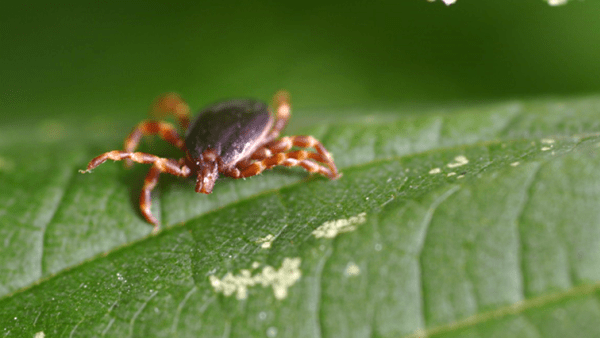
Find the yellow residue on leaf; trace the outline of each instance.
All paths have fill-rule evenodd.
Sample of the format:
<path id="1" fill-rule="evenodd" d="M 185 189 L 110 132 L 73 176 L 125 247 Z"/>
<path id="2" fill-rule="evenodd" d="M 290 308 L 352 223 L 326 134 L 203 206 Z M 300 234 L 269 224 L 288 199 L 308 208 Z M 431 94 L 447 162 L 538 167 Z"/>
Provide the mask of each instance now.
<path id="1" fill-rule="evenodd" d="M 554 144 L 555 142 L 555 140 L 553 139 L 543 139 L 542 138 L 541 143 L 546 144 Z"/>
<path id="2" fill-rule="evenodd" d="M 283 299 L 287 297 L 289 287 L 293 285 L 301 276 L 300 266 L 301 258 L 284 258 L 281 268 L 276 270 L 271 266 L 264 267 L 260 273 L 253 275 L 250 270 L 245 269 L 240 271 L 240 275 L 233 275 L 230 271 L 221 279 L 213 275 L 209 276 L 210 283 L 216 292 L 229 296 L 235 293 L 238 300 L 246 299 L 248 294 L 248 288 L 259 284 L 264 287 L 271 286 L 277 299 Z"/>
<path id="3" fill-rule="evenodd" d="M 324 223 L 311 233 L 317 238 L 332 238 L 336 237 L 339 233 L 348 232 L 355 230 L 357 225 L 361 224 L 366 222 L 366 213 L 363 212 L 359 214 L 348 219 L 341 219 L 330 221 Z"/>
<path id="4" fill-rule="evenodd" d="M 356 264 L 353 262 L 349 262 L 344 272 L 345 275 L 351 277 L 356 276 L 360 274 L 360 267 Z"/>
<path id="5" fill-rule="evenodd" d="M 258 239 L 256 242 L 256 243 L 261 244 L 261 248 L 266 249 L 272 248 L 271 247 L 273 240 L 274 242 L 275 237 L 271 234 L 270 234 L 266 236 L 266 237 Z"/>
<path id="6" fill-rule="evenodd" d="M 448 168 L 453 168 L 465 165 L 469 163 L 468 159 L 464 156 L 463 155 L 459 155 L 454 158 L 454 162 L 446 164 Z"/>

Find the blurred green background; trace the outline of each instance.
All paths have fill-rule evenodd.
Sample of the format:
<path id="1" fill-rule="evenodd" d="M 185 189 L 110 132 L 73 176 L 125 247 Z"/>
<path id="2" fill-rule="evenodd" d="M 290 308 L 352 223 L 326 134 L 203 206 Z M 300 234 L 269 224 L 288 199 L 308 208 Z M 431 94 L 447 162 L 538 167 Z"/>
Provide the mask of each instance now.
<path id="1" fill-rule="evenodd" d="M 540 96 L 599 93 L 600 87 L 600 1 L 572 1 L 563 6 L 552 7 L 542 0 L 496 1 L 459 0 L 452 6 L 423 0 L 387 1 L 288 2 L 259 0 L 242 2 L 202 1 L 150 3 L 133 2 L 15 3 L 5 4 L 0 15 L 1 62 L 0 69 L 0 126 L 22 125 L 42 117 L 63 120 L 75 117 L 88 119 L 90 115 L 135 121 L 143 118 L 153 98 L 166 91 L 178 91 L 195 110 L 218 99 L 238 96 L 268 99 L 282 87 L 291 91 L 296 111 L 367 109 L 398 106 L 456 104 Z"/>

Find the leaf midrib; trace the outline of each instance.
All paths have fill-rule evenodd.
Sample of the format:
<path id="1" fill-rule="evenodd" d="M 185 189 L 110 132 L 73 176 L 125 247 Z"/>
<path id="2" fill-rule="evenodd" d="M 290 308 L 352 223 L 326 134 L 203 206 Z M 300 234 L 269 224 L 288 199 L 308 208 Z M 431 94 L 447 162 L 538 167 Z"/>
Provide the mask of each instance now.
<path id="1" fill-rule="evenodd" d="M 348 170 L 354 170 L 380 163 L 384 163 L 402 160 L 416 156 L 422 156 L 429 153 L 444 152 L 454 151 L 468 147 L 476 147 L 493 145 L 494 144 L 520 142 L 524 139 L 512 140 L 485 140 L 467 144 L 458 144 L 448 147 L 441 148 L 436 148 L 421 152 L 407 155 L 391 156 L 383 158 L 379 158 L 369 161 L 344 167 L 341 169 Z M 143 242 L 155 236 L 150 233 L 148 235 L 127 243 L 115 247 L 108 251 L 100 253 L 82 261 L 78 264 L 64 268 L 53 274 L 43 277 L 33 284 L 24 287 L 7 294 L 0 298 L 0 300 L 10 297 L 27 290 L 32 287 L 64 273 L 83 264 L 91 262 L 97 259 Z M 284 189 L 292 188 L 295 186 L 306 183 L 307 179 L 317 179 L 313 176 L 302 180 L 273 189 L 265 190 L 256 194 L 250 195 L 230 203 L 215 208 L 202 214 L 177 223 L 177 224 L 166 227 L 160 233 L 171 231 L 193 221 L 232 205 L 253 199 L 263 195 L 277 193 Z M 586 138 L 590 137 L 597 136 L 597 133 L 590 133 L 586 134 L 578 135 L 579 139 L 568 151 L 569 152 L 578 147 Z"/>

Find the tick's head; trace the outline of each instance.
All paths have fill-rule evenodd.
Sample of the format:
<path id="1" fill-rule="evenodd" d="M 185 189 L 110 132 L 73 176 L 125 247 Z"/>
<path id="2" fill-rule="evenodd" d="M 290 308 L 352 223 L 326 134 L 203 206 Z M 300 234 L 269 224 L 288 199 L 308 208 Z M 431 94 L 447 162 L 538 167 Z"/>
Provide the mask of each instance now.
<path id="1" fill-rule="evenodd" d="M 200 157 L 201 158 L 193 159 L 192 160 L 196 169 L 197 175 L 197 179 L 195 191 L 199 193 L 210 194 L 219 175 L 219 167 L 218 163 L 220 158 L 215 150 L 209 148 L 202 153 Z"/>

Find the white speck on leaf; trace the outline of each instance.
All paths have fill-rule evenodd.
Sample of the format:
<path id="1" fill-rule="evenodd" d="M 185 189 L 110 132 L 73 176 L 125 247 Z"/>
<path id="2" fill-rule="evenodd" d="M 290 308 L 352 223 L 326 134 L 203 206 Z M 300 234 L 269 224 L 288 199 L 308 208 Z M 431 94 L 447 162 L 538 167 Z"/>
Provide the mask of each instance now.
<path id="1" fill-rule="evenodd" d="M 510 164 L 512 167 L 515 167 L 519 165 L 521 163 L 517 161 L 518 162 L 514 162 Z"/>
<path id="2" fill-rule="evenodd" d="M 547 151 L 553 148 L 551 147 L 543 147 L 542 146 L 541 151 Z"/>
<path id="3" fill-rule="evenodd" d="M 349 262 L 346 267 L 345 271 L 344 272 L 345 276 L 351 277 L 356 276 L 360 274 L 360 267 L 356 264 L 353 262 Z"/>
<path id="4" fill-rule="evenodd" d="M 271 234 L 270 234 L 266 236 L 266 237 L 258 239 L 256 242 L 256 243 L 261 244 L 261 248 L 266 249 L 272 248 L 271 247 L 273 240 L 274 242 L 275 237 Z"/>
<path id="5" fill-rule="evenodd" d="M 429 173 L 430 174 L 436 174 L 441 173 L 441 169 L 439 168 L 434 168 L 430 170 Z"/>
<path id="6" fill-rule="evenodd" d="M 264 267 L 260 273 L 253 275 L 250 270 L 244 269 L 237 275 L 233 275 L 230 271 L 221 279 L 213 275 L 209 276 L 210 282 L 216 292 L 223 293 L 226 297 L 235 293 L 238 300 L 246 299 L 248 295 L 248 288 L 259 284 L 264 287 L 271 286 L 273 289 L 275 297 L 280 300 L 286 298 L 288 293 L 288 288 L 294 284 L 301 276 L 300 266 L 301 258 L 284 258 L 281 268 L 277 270 L 271 266 Z"/>
<path id="7" fill-rule="evenodd" d="M 334 238 L 340 233 L 348 232 L 356 230 L 356 225 L 366 222 L 366 213 L 363 212 L 359 214 L 348 219 L 341 219 L 330 221 L 324 223 L 311 233 L 317 238 Z"/>
<path id="8" fill-rule="evenodd" d="M 463 155 L 459 155 L 454 158 L 454 162 L 447 164 L 448 169 L 449 168 L 453 168 L 465 165 L 469 163 L 468 159 L 464 156 Z"/>
<path id="9" fill-rule="evenodd" d="M 42 331 L 35 333 L 34 338 L 45 338 L 45 333 Z"/>
<path id="10" fill-rule="evenodd" d="M 266 332 L 268 337 L 271 338 L 276 337 L 278 331 L 276 327 L 269 327 Z"/>
<path id="11" fill-rule="evenodd" d="M 546 144 L 554 144 L 555 142 L 555 140 L 553 139 L 543 139 L 542 138 L 541 143 Z"/>

